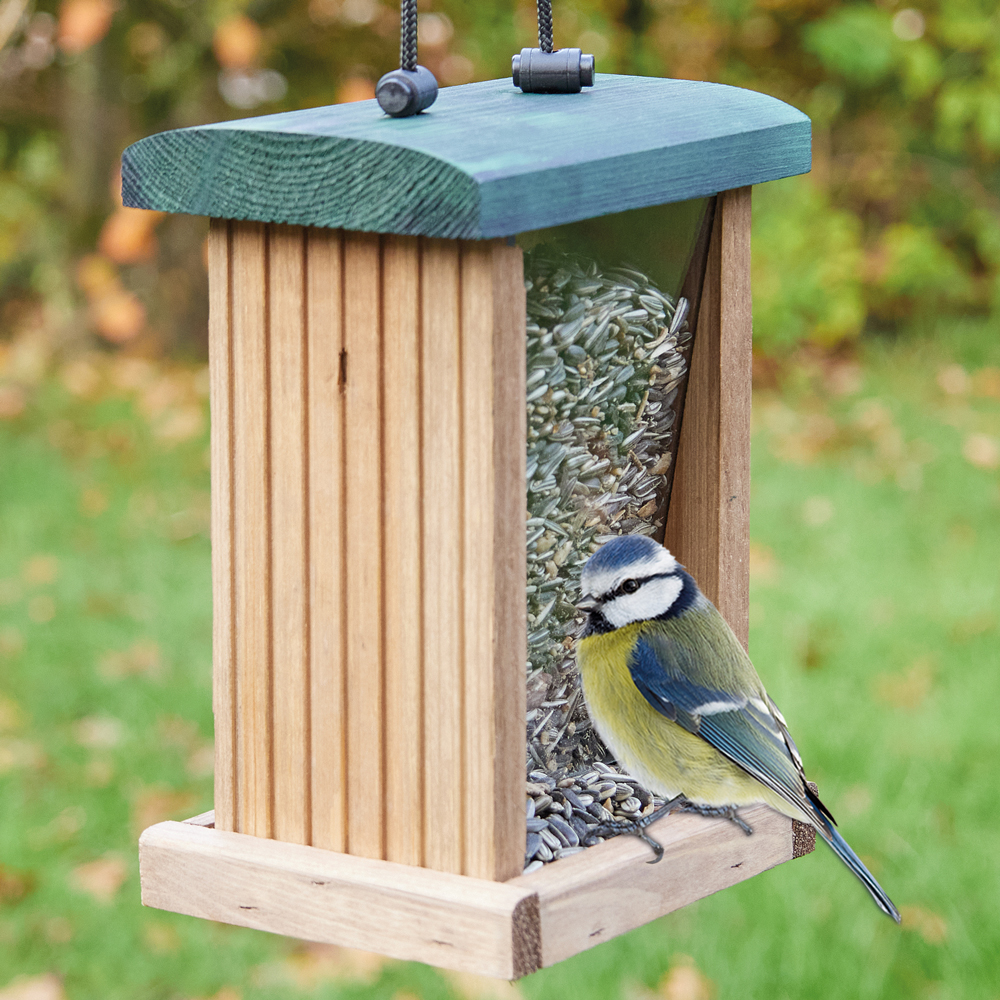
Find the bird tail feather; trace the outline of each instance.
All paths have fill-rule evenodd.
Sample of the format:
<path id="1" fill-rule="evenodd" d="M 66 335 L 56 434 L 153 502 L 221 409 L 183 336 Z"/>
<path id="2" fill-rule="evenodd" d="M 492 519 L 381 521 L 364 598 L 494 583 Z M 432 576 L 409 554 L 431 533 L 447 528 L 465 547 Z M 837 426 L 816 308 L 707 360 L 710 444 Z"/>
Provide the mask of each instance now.
<path id="1" fill-rule="evenodd" d="M 864 885 L 880 909 L 898 924 L 902 921 L 899 912 L 887 894 L 846 841 L 824 815 L 818 813 L 815 825 L 820 835 L 837 855 Z"/>

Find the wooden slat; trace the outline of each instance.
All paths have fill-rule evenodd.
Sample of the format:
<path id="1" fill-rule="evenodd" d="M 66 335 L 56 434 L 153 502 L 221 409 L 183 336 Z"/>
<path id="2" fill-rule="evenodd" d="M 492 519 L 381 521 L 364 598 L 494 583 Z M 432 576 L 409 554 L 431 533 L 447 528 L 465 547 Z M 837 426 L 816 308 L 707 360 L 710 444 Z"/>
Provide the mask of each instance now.
<path id="1" fill-rule="evenodd" d="M 720 194 L 710 244 L 679 443 L 676 470 L 664 543 L 695 577 L 704 593 L 714 602 L 745 646 L 748 632 L 749 560 L 750 421 L 752 345 L 750 286 L 750 188 L 742 188 Z"/>
<path id="2" fill-rule="evenodd" d="M 462 670 L 464 635 L 462 576 L 463 501 L 461 479 L 462 431 L 461 389 L 460 286 L 458 243 L 431 239 L 422 244 L 422 341 L 421 345 L 422 423 L 423 598 L 425 746 L 424 863 L 427 867 L 452 872 L 462 872 L 464 807 L 463 766 L 464 743 Z"/>
<path id="3" fill-rule="evenodd" d="M 379 952 L 392 956 L 511 980 L 537 969 L 539 952 L 537 898 L 531 889 L 320 850 L 313 847 L 270 841 L 169 821 L 146 829 L 140 840 L 140 873 L 144 905 L 290 936 Z"/>
<path id="4" fill-rule="evenodd" d="M 238 831 L 264 837 L 272 835 L 272 763 L 270 629 L 270 518 L 268 481 L 270 476 L 268 423 L 267 236 L 263 224 L 234 222 L 232 240 L 233 374 L 234 477 L 235 627 L 236 631 L 238 727 L 237 731 L 238 777 Z"/>
<path id="5" fill-rule="evenodd" d="M 310 841 L 309 720 L 309 664 L 307 506 L 306 355 L 304 233 L 299 227 L 271 226 L 269 255 L 270 367 L 271 412 L 270 429 L 272 530 L 271 535 L 274 782 L 274 838 L 304 845 Z"/>
<path id="6" fill-rule="evenodd" d="M 465 874 L 481 878 L 508 879 L 523 868 L 524 837 L 523 750 L 524 682 L 524 632 L 509 632 L 514 621 L 523 623 L 524 551 L 524 314 L 523 269 L 520 249 L 485 243 L 463 244 L 461 249 L 462 413 L 464 660 L 464 724 Z"/>
<path id="7" fill-rule="evenodd" d="M 342 255 L 340 232 L 310 228 L 307 232 L 308 421 L 309 487 L 310 667 L 312 845 L 335 851 L 346 851 L 346 812 L 345 650 L 343 572 L 343 513 L 344 483 L 343 438 L 344 396 L 340 383 L 342 340 Z"/>
<path id="8" fill-rule="evenodd" d="M 490 877 L 507 880 L 518 872 L 523 864 L 525 795 L 523 786 L 525 742 L 527 627 L 524 607 L 526 575 L 526 429 L 525 384 L 526 376 L 525 333 L 526 313 L 522 250 L 503 241 L 493 243 L 493 367 L 494 415 L 493 425 L 494 489 L 493 499 L 494 541 L 493 563 L 494 583 L 493 626 L 495 755 L 493 785 L 495 808 L 493 834 L 496 846 L 495 869 Z"/>
<path id="9" fill-rule="evenodd" d="M 215 719 L 215 809 L 220 830 L 234 830 L 236 825 L 236 768 L 235 661 L 232 480 L 233 476 L 232 379 L 232 325 L 230 293 L 230 222 L 212 219 L 209 234 L 209 344 L 211 413 L 212 561 L 213 593 L 213 707 Z"/>
<path id="10" fill-rule="evenodd" d="M 414 237 L 388 237 L 384 240 L 382 282 L 383 312 L 384 582 L 385 690 L 385 759 L 386 859 L 418 866 L 423 863 L 423 723 L 421 531 L 420 392 L 420 260 L 418 240 Z"/>
<path id="11" fill-rule="evenodd" d="M 464 507 L 461 518 L 463 560 L 462 591 L 464 624 L 463 673 L 464 770 L 461 783 L 465 812 L 463 873 L 478 878 L 493 878 L 497 867 L 497 804 L 494 783 L 495 758 L 494 622 L 494 473 L 493 298 L 492 247 L 488 244 L 463 243 L 460 250 L 461 399 L 462 415 L 461 493 Z"/>
<path id="12" fill-rule="evenodd" d="M 720 550 L 718 606 L 746 647 L 748 640 L 749 618 L 749 532 L 752 381 L 751 212 L 751 190 L 750 186 L 726 192 L 722 194 L 720 325 L 720 383 L 724 387 L 720 401 L 720 448 L 724 457 L 720 477 L 721 488 L 720 535 L 725 541 Z"/>
<path id="13" fill-rule="evenodd" d="M 551 965 L 793 858 L 792 821 L 761 804 L 741 810 L 741 816 L 754 828 L 750 838 L 727 820 L 688 815 L 669 816 L 650 827 L 649 832 L 665 849 L 660 863 L 650 866 L 651 849 L 635 837 L 621 836 L 505 884 L 535 891 L 539 899 L 543 967 Z"/>
<path id="14" fill-rule="evenodd" d="M 384 739 L 382 603 L 382 527 L 380 246 L 378 235 L 351 233 L 344 236 L 344 390 L 345 562 L 346 582 L 343 627 L 346 633 L 347 801 L 347 850 L 352 854 L 372 858 L 384 857 L 383 763 Z"/>

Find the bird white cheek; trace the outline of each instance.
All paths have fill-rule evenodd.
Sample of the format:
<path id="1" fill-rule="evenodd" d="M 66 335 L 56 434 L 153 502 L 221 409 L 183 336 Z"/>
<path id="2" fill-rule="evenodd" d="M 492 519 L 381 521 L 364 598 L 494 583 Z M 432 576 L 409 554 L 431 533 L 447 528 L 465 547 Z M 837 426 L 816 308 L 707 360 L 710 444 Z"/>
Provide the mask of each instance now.
<path id="1" fill-rule="evenodd" d="M 612 626 L 619 628 L 634 622 L 651 619 L 663 614 L 674 604 L 683 587 L 682 580 L 674 575 L 646 581 L 634 594 L 624 594 L 605 604 L 601 612 Z"/>

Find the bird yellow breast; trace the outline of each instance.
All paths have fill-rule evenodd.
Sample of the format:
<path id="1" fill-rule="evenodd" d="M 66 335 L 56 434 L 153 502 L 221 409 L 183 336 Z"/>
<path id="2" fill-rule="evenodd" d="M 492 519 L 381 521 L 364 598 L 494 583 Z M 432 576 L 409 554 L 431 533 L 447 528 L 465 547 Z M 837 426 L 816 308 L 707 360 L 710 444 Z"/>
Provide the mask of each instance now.
<path id="1" fill-rule="evenodd" d="M 706 742 L 656 711 L 635 686 L 628 667 L 628 657 L 644 624 L 639 622 L 602 635 L 592 635 L 577 642 L 577 655 L 584 692 L 591 718 L 602 738 L 622 765 L 652 791 L 667 798 L 682 794 L 694 803 L 716 806 L 766 802 L 785 812 L 788 805 Z"/>

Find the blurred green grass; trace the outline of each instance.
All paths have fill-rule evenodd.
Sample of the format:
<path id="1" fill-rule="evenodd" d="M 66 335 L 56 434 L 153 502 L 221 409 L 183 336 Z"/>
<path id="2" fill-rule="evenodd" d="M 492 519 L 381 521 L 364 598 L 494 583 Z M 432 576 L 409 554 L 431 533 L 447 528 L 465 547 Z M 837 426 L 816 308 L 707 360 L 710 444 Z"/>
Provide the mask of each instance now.
<path id="1" fill-rule="evenodd" d="M 521 982 L 530 1000 L 662 996 L 664 1000 L 748 998 L 1000 998 L 1000 840 L 995 780 L 1000 731 L 995 722 L 1000 628 L 1000 344 L 988 323 L 937 328 L 906 342 L 866 342 L 856 358 L 804 353 L 778 369 L 762 363 L 755 403 L 751 652 L 843 831 L 905 913 L 901 930 L 882 917 L 843 867 L 824 848 Z M 293 997 L 428 998 L 480 994 L 485 987 L 414 965 L 367 963 L 347 954 L 140 908 L 135 847 L 136 832 L 147 823 L 211 807 L 210 601 L 206 432 L 190 414 L 203 408 L 203 373 L 118 361 L 67 368 L 40 383 L 23 410 L 0 423 L 0 993 L 17 977 L 56 973 L 70 1000 Z M 675 974 L 692 963 L 699 971 L 685 979 Z"/>

